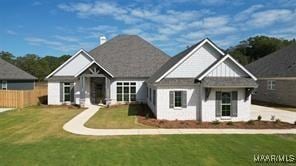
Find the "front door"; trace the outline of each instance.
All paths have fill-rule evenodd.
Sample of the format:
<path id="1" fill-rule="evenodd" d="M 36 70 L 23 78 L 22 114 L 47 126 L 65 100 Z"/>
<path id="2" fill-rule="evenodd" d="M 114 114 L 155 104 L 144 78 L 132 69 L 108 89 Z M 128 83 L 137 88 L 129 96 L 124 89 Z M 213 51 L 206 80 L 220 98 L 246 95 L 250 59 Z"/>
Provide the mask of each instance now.
<path id="1" fill-rule="evenodd" d="M 91 92 L 91 100 L 92 104 L 100 104 L 104 103 L 105 95 L 104 97 L 104 92 L 105 92 L 103 84 L 98 82 L 94 82 L 92 83 Z"/>

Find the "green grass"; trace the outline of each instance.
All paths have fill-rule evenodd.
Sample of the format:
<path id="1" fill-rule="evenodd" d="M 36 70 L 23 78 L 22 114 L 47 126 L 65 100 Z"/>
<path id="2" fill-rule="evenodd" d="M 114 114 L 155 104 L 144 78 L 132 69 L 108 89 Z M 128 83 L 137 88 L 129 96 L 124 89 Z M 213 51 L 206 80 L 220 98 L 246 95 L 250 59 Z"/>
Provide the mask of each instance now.
<path id="1" fill-rule="evenodd" d="M 248 165 L 253 164 L 253 154 L 295 154 L 296 144 L 296 135 L 184 135 L 140 136 L 102 137 L 79 136 L 68 133 L 62 130 L 63 124 L 82 111 L 78 109 L 68 109 L 65 107 L 32 107 L 19 111 L 0 113 L 0 165 L 100 165 L 201 165 Z"/>
<path id="2" fill-rule="evenodd" d="M 122 129 L 127 128 L 153 128 L 149 126 L 146 126 L 137 122 L 137 118 L 138 110 L 143 109 L 143 105 L 138 105 L 134 104 L 132 105 L 123 105 L 113 106 L 109 108 L 101 108 L 85 125 L 86 127 L 93 128 L 118 128 Z"/>

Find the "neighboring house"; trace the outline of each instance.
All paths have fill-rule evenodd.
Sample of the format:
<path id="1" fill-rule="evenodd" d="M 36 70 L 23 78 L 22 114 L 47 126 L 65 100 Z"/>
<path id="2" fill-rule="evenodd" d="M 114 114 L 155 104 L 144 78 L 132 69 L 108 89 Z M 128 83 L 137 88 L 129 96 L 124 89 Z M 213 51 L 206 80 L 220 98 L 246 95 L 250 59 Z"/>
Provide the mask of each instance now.
<path id="1" fill-rule="evenodd" d="M 11 64 L 0 58 L 0 90 L 29 90 L 34 89 L 35 82 L 37 79 L 37 78 L 26 72 Z"/>
<path id="2" fill-rule="evenodd" d="M 253 89 L 257 86 L 255 77 L 229 55 L 227 55 L 213 43 L 209 39 L 205 39 L 171 58 L 164 53 L 136 35 L 120 35 L 101 45 L 89 52 L 81 50 L 47 77 L 48 81 L 48 104 L 56 104 L 71 103 L 86 106 L 92 104 L 97 104 L 102 101 L 112 104 L 135 101 L 145 103 L 148 105 L 158 119 L 178 120 L 199 120 L 203 121 L 224 120 L 242 121 L 250 119 L 250 95 Z"/>
<path id="3" fill-rule="evenodd" d="M 256 92 L 253 96 L 253 100 L 257 101 L 277 104 L 284 105 L 296 106 L 296 44 L 291 44 L 293 45 L 288 46 L 266 56 L 252 63 L 247 65 L 246 68 L 248 69 L 258 77 L 258 82 L 257 80 L 259 86 L 256 90 Z"/>

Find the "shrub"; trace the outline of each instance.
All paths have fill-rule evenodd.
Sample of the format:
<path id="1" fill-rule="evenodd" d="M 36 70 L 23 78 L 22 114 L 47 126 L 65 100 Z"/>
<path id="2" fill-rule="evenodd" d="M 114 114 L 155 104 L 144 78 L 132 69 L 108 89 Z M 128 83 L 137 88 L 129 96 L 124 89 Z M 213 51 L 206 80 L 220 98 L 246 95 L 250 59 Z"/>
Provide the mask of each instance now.
<path id="1" fill-rule="evenodd" d="M 217 125 L 221 123 L 217 120 L 216 120 L 211 123 L 215 125 Z"/>
<path id="2" fill-rule="evenodd" d="M 296 121 L 294 121 L 294 125 L 296 125 Z"/>
<path id="3" fill-rule="evenodd" d="M 258 121 L 261 121 L 262 118 L 260 114 L 257 118 Z"/>
<path id="4" fill-rule="evenodd" d="M 150 115 L 151 114 L 147 113 L 146 112 L 145 119 L 149 119 Z"/>
<path id="5" fill-rule="evenodd" d="M 225 124 L 229 125 L 233 125 L 233 123 L 234 122 L 230 121 Z"/>
<path id="6" fill-rule="evenodd" d="M 271 117 L 271 121 L 274 121 L 275 119 L 275 115 L 272 115 Z"/>
<path id="7" fill-rule="evenodd" d="M 253 125 L 254 123 L 254 121 L 252 120 L 250 120 L 248 121 L 247 122 L 248 125 Z"/>
<path id="8" fill-rule="evenodd" d="M 279 118 L 275 120 L 275 123 L 280 123 L 281 122 Z"/>

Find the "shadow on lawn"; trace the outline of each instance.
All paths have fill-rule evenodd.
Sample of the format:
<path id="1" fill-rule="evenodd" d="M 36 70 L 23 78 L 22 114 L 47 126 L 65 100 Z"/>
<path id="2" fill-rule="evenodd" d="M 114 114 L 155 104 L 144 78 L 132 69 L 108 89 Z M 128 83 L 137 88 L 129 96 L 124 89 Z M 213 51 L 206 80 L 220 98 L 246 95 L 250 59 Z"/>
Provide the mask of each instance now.
<path id="1" fill-rule="evenodd" d="M 139 116 L 149 118 L 155 118 L 153 114 L 149 108 L 148 109 L 147 105 L 143 104 L 129 104 L 128 107 L 128 116 Z"/>

